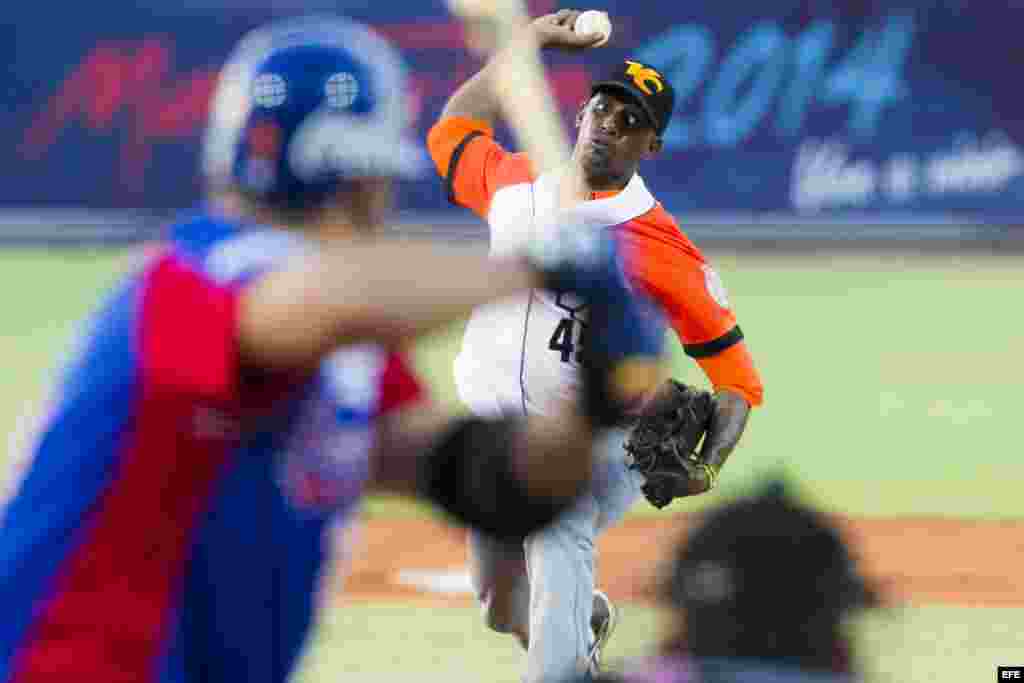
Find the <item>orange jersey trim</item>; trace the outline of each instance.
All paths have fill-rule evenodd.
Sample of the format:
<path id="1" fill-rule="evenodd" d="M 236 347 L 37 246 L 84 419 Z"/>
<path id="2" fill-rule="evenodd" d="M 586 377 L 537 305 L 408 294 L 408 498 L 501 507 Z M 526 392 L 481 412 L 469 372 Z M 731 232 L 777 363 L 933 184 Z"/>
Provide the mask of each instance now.
<path id="1" fill-rule="evenodd" d="M 717 354 L 696 360 L 716 390 L 729 389 L 744 397 L 751 406 L 758 406 L 763 403 L 764 389 L 759 373 L 753 364 L 753 360 L 745 343 L 740 342 Z"/>
<path id="2" fill-rule="evenodd" d="M 532 182 L 534 178 L 532 168 L 524 154 L 511 154 L 495 141 L 492 127 L 485 122 L 462 117 L 445 117 L 431 128 L 427 137 L 428 151 L 438 172 L 444 181 L 449 201 L 472 210 L 481 217 L 486 219 L 494 194 L 503 187 L 519 183 Z"/>

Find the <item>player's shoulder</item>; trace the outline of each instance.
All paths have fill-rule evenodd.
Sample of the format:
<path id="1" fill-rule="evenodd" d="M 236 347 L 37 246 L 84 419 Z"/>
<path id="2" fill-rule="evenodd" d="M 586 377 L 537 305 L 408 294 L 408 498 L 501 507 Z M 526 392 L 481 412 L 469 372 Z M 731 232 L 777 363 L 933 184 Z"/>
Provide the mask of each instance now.
<path id="1" fill-rule="evenodd" d="M 228 217 L 211 210 L 199 210 L 184 215 L 170 226 L 167 242 L 167 256 L 181 261 L 218 283 L 227 284 L 239 281 L 273 268 L 288 257 L 308 247 L 307 243 L 300 235 Z"/>
<path id="2" fill-rule="evenodd" d="M 510 219 L 514 224 L 524 209 L 533 199 L 532 187 L 536 177 L 530 160 L 524 153 L 506 153 L 490 174 L 488 191 L 490 194 L 486 210 L 486 218 L 492 226 L 500 225 L 508 229 Z"/>
<path id="3" fill-rule="evenodd" d="M 495 180 L 498 188 L 527 183 L 532 183 L 537 177 L 533 164 L 527 155 L 523 152 L 507 153 L 497 168 Z"/>
<path id="4" fill-rule="evenodd" d="M 230 221 L 204 206 L 200 206 L 180 215 L 172 221 L 166 232 L 167 245 L 182 254 L 200 258 L 219 242 L 229 238 L 239 230 L 235 221 Z"/>
<path id="5" fill-rule="evenodd" d="M 439 170 L 444 174 L 455 159 L 460 164 L 493 162 L 494 183 L 499 187 L 533 181 L 536 177 L 526 154 L 510 152 L 497 140 L 493 127 L 487 122 L 457 115 L 441 117 L 428 131 L 427 146 Z M 466 154 L 469 146 L 474 147 L 474 153 Z"/>
<path id="6" fill-rule="evenodd" d="M 654 206 L 646 212 L 626 222 L 620 227 L 643 252 L 658 252 L 661 256 L 692 259 L 702 264 L 707 261 L 702 252 L 687 234 L 672 214 L 668 212 L 660 202 L 655 202 Z"/>

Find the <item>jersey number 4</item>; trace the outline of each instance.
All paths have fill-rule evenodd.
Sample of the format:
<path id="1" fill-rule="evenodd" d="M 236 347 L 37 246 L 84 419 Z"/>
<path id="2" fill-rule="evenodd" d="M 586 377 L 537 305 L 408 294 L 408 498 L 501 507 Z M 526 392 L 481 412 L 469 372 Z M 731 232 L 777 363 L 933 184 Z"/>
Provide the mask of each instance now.
<path id="1" fill-rule="evenodd" d="M 556 327 L 549 341 L 549 350 L 561 352 L 561 361 L 566 363 L 573 362 L 582 363 L 582 352 L 586 327 L 581 321 L 570 318 L 562 318 Z"/>

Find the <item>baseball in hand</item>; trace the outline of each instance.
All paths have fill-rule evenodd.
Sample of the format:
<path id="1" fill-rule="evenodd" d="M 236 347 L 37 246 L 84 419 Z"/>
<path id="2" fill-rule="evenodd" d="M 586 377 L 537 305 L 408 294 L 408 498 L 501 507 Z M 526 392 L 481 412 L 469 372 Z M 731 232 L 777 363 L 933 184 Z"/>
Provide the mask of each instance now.
<path id="1" fill-rule="evenodd" d="M 606 12 L 595 10 L 588 10 L 581 13 L 577 18 L 573 27 L 573 31 L 578 34 L 583 35 L 593 33 L 598 33 L 603 36 L 602 40 L 593 45 L 592 47 L 599 47 L 604 45 L 609 41 L 612 31 L 612 27 L 609 16 Z"/>

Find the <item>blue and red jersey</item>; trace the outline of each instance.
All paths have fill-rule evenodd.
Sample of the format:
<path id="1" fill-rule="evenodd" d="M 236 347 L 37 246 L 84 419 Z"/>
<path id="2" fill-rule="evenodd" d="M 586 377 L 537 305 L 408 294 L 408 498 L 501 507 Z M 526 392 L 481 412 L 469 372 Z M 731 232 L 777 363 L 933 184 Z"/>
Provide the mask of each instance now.
<path id="1" fill-rule="evenodd" d="M 353 511 L 367 478 L 375 417 L 420 398 L 421 389 L 400 357 L 372 346 L 340 350 L 312 374 L 256 373 L 241 368 L 236 339 L 236 318 L 242 285 L 307 246 L 299 236 L 201 214 L 175 226 L 169 244 L 123 281 L 94 314 L 55 392 L 50 411 L 0 520 L 0 681 L 21 683 L 46 680 L 284 680 L 307 634 L 330 521 Z M 255 679 L 230 666 L 252 654 L 265 673 Z"/>

